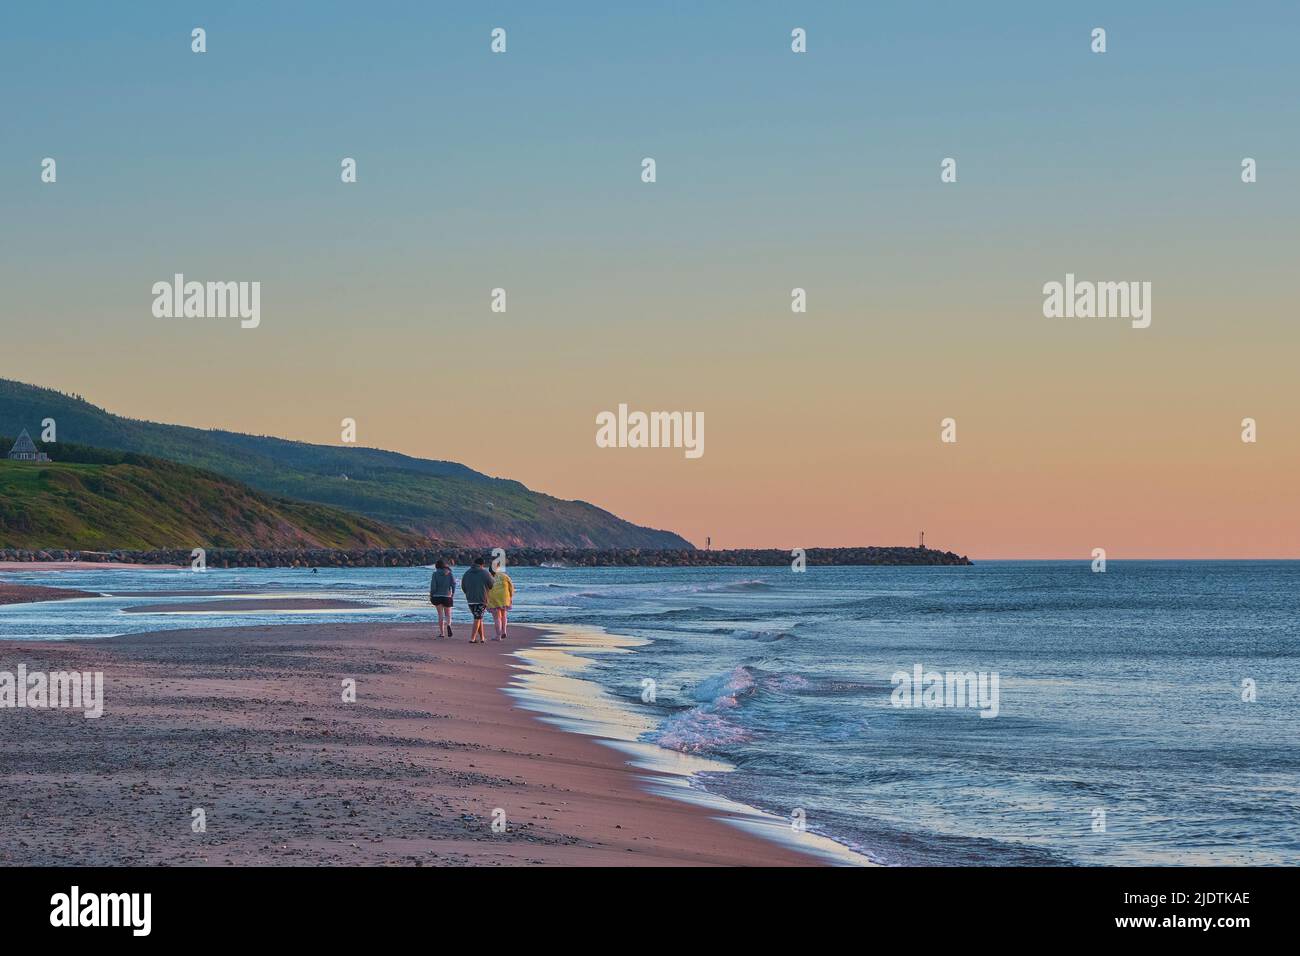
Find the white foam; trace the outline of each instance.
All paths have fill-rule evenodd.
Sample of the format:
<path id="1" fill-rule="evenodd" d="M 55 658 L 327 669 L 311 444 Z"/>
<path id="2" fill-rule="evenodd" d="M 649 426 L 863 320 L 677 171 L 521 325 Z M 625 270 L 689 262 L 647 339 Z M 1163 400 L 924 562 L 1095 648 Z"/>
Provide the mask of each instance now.
<path id="1" fill-rule="evenodd" d="M 582 676 L 599 654 L 626 654 L 649 641 L 611 634 L 592 626 L 545 625 L 543 637 L 534 645 L 513 652 L 521 662 L 507 692 L 524 708 L 538 713 L 543 721 L 565 730 L 589 736 L 624 755 L 631 766 L 655 773 L 637 777 L 647 791 L 707 809 L 716 820 L 837 865 L 875 865 L 871 860 L 826 837 L 791 826 L 791 821 L 707 791 L 699 785 L 699 774 L 732 772 L 735 768 L 724 761 L 665 748 L 641 739 L 659 728 L 660 722 Z M 719 681 L 721 692 L 741 690 L 739 681 Z"/>

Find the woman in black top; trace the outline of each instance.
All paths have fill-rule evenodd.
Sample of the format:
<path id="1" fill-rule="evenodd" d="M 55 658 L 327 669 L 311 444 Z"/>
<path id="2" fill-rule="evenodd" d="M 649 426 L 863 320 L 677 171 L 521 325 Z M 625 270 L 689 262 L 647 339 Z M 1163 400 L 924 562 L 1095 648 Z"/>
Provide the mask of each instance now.
<path id="1" fill-rule="evenodd" d="M 451 617 L 456 581 L 448 563 L 442 559 L 437 559 L 432 577 L 430 588 L 430 600 L 437 610 L 439 628 L 438 639 L 452 636 Z"/>

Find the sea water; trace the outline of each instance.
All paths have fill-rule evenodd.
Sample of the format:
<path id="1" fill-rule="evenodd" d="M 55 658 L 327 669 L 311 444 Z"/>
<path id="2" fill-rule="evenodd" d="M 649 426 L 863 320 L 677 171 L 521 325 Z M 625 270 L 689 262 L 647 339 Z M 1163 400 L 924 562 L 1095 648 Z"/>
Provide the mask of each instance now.
<path id="1" fill-rule="evenodd" d="M 981 562 L 972 567 L 679 568 L 510 568 L 517 587 L 514 621 L 570 625 L 546 645 L 552 655 L 582 661 L 568 676 L 593 691 L 551 701 L 552 713 L 581 728 L 682 759 L 693 788 L 753 807 L 887 864 L 1297 864 L 1300 855 L 1300 562 L 1109 562 L 1104 574 L 1081 562 Z M 303 569 L 22 573 L 3 579 L 99 591 L 252 591 L 257 596 L 343 597 L 375 605 L 359 610 L 126 614 L 125 606 L 190 603 L 200 599 L 117 596 L 0 608 L 0 639 L 90 637 L 167 628 L 367 620 L 433 623 L 426 569 L 322 569 L 315 574 Z M 897 674 L 931 671 L 998 675 L 998 707 L 992 719 L 973 707 L 897 707 Z"/>

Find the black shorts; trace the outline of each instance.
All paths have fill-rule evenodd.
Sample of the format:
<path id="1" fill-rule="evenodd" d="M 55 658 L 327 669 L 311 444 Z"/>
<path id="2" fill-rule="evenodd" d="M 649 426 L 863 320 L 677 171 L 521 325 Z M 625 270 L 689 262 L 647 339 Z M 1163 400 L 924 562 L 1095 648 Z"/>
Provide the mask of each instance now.
<path id="1" fill-rule="evenodd" d="M 450 607 L 453 605 L 453 599 L 449 596 L 431 596 L 430 601 L 433 606 Z"/>
<path id="2" fill-rule="evenodd" d="M 469 603 L 468 607 L 472 615 L 475 620 L 481 620 L 484 612 L 485 604 L 481 603 Z"/>

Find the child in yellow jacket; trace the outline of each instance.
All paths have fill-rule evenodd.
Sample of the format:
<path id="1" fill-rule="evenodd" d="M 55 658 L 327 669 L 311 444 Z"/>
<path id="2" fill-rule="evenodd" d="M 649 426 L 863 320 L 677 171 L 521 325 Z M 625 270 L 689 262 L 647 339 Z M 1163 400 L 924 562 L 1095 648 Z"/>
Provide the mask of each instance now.
<path id="1" fill-rule="evenodd" d="M 508 637 L 508 613 L 512 606 L 514 590 L 513 582 L 503 568 L 496 572 L 493 585 L 487 596 L 487 607 L 492 615 L 496 632 L 495 640 L 501 641 Z"/>

